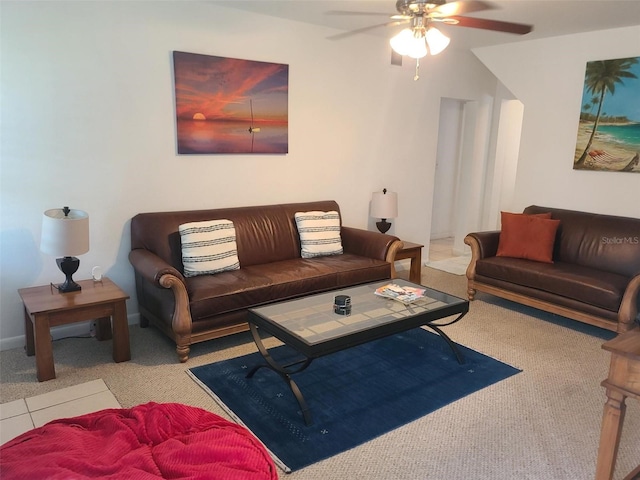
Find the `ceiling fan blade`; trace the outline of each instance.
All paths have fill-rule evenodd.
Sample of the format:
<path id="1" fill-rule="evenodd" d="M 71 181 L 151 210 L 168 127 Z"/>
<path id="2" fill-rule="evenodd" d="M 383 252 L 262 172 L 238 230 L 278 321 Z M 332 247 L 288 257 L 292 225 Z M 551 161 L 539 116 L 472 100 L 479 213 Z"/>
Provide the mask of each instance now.
<path id="1" fill-rule="evenodd" d="M 444 22 L 446 24 L 465 27 L 482 29 L 516 34 L 523 35 L 533 31 L 533 26 L 524 24 L 515 23 L 469 17 L 452 16 L 447 18 Z M 452 23 L 446 22 L 446 20 L 454 20 L 458 23 Z"/>
<path id="2" fill-rule="evenodd" d="M 461 15 L 473 12 L 492 9 L 496 8 L 492 4 L 478 0 L 468 0 L 466 1 L 460 1 L 442 4 L 432 9 L 428 10 L 428 15 L 434 17 L 447 17 L 455 15 Z"/>
<path id="3" fill-rule="evenodd" d="M 405 24 L 410 22 L 407 20 L 402 20 L 400 21 L 395 21 L 378 24 L 365 27 L 358 29 L 345 32 L 334 35 L 327 37 L 327 39 L 336 40 L 344 38 L 353 35 L 365 32 L 373 29 L 382 27 L 395 26 Z"/>

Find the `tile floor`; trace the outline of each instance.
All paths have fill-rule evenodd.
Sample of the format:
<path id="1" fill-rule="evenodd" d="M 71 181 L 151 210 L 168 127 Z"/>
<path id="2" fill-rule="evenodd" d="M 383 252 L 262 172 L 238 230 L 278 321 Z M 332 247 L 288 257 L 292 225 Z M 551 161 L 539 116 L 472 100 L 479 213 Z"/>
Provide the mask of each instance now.
<path id="1" fill-rule="evenodd" d="M 11 402 L 0 405 L 0 444 L 3 444 L 21 434 L 33 428 L 41 426 L 54 419 L 77 416 L 108 408 L 121 408 L 119 403 L 102 380 L 98 379 L 93 381 L 40 395 Z M 452 252 L 453 238 L 431 240 L 429 255 L 431 261 L 446 259 L 454 256 Z"/>
<path id="2" fill-rule="evenodd" d="M 36 427 L 39 427 L 52 420 L 59 418 L 66 418 L 81 415 L 108 408 L 120 408 L 120 405 L 103 380 L 99 379 L 93 381 L 43 394 L 10 402 L 0 405 L 0 444 L 3 444 L 21 434 Z"/>

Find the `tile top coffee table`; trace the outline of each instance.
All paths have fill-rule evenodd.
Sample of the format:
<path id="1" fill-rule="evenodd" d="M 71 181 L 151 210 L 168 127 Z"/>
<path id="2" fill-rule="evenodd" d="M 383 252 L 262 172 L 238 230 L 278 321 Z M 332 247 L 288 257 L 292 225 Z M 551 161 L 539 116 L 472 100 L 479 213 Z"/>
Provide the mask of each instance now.
<path id="1" fill-rule="evenodd" d="M 266 363 L 255 366 L 247 375 L 249 379 L 262 367 L 270 368 L 279 374 L 289 385 L 300 406 L 306 425 L 312 424 L 311 415 L 301 392 L 291 376 L 306 369 L 314 359 L 371 341 L 424 325 L 439 335 L 449 344 L 459 363 L 465 363 L 456 345 L 440 328 L 458 322 L 468 311 L 470 303 L 466 300 L 400 279 L 393 279 L 304 297 L 294 300 L 280 302 L 249 310 L 249 324 L 253 338 Z M 260 336 L 261 329 L 271 334 L 301 354 L 302 359 L 287 365 L 280 365 L 271 357 Z M 425 289 L 424 297 L 408 305 L 376 295 L 376 289 L 389 283 Z M 342 315 L 334 312 L 334 300 L 337 295 L 350 296 L 351 306 L 350 314 Z"/>
<path id="2" fill-rule="evenodd" d="M 130 352 L 129 333 L 126 310 L 126 300 L 130 297 L 108 278 L 102 277 L 101 281 L 85 280 L 78 282 L 83 289 L 74 292 L 62 293 L 51 285 L 23 288 L 18 291 L 23 301 L 25 314 L 26 352 L 28 356 L 36 355 L 37 378 L 40 382 L 56 378 L 51 341 L 50 328 L 57 326 L 89 320 L 98 320 L 97 339 L 102 340 L 113 338 L 113 361 L 118 362 L 128 361 L 131 357 Z M 110 316 L 113 320 L 113 335 L 111 335 Z"/>

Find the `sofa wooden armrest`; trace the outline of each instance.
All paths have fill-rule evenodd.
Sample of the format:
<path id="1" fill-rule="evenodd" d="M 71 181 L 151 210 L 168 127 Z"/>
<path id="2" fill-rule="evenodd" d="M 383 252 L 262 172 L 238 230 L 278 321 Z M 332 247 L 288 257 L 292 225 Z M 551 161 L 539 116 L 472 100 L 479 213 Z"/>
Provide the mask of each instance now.
<path id="1" fill-rule="evenodd" d="M 365 257 L 373 258 L 389 262 L 391 266 L 392 278 L 396 278 L 396 272 L 394 263 L 397 251 L 403 248 L 403 242 L 393 236 L 356 228 L 341 226 L 341 233 L 342 242 L 345 253 L 351 253 Z"/>
<path id="2" fill-rule="evenodd" d="M 176 350 L 180 361 L 185 363 L 188 358 L 190 338 L 192 327 L 192 321 L 189 309 L 189 298 L 184 277 L 179 271 L 170 265 L 164 260 L 150 251 L 142 249 L 136 249 L 129 252 L 129 259 L 139 280 L 138 295 L 150 298 L 155 298 L 155 304 L 164 302 L 170 305 L 172 311 L 171 328 L 163 329 L 165 333 L 176 341 L 177 346 Z M 140 327 L 147 327 L 149 323 L 148 317 L 154 315 L 147 311 L 145 306 L 146 302 L 142 301 L 140 307 Z M 143 287 L 146 283 L 148 288 Z"/>
<path id="3" fill-rule="evenodd" d="M 477 258 L 485 258 L 496 255 L 499 243 L 500 231 L 496 230 L 497 231 L 490 231 L 469 233 L 463 241 L 473 249 L 477 249 Z"/>
<path id="4" fill-rule="evenodd" d="M 179 271 L 170 265 L 164 260 L 150 251 L 142 249 L 136 249 L 129 252 L 129 260 L 136 272 L 148 281 L 158 286 L 163 286 L 160 282 L 163 276 L 168 275 L 174 276 L 184 284 L 184 277 Z"/>
<path id="5" fill-rule="evenodd" d="M 470 246 L 472 254 L 471 260 L 467 268 L 466 275 L 469 281 L 467 293 L 470 300 L 473 300 L 475 295 L 475 288 L 472 288 L 473 280 L 475 273 L 476 264 L 477 260 L 493 256 L 495 256 L 498 247 L 500 231 L 488 231 L 486 232 L 477 232 L 469 233 L 464 239 L 464 243 Z"/>
<path id="6" fill-rule="evenodd" d="M 636 322 L 640 306 L 640 274 L 634 277 L 629 283 L 624 293 L 619 313 L 619 321 L 618 332 L 621 333 L 629 331 L 639 327 Z"/>

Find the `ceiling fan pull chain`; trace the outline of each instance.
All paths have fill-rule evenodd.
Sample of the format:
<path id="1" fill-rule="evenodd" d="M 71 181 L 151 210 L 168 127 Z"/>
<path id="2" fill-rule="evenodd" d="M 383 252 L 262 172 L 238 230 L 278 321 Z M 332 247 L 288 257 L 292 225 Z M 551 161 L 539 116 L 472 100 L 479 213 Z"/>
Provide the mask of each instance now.
<path id="1" fill-rule="evenodd" d="M 415 81 L 419 80 L 419 59 L 416 59 L 416 66 L 414 80 Z"/>

